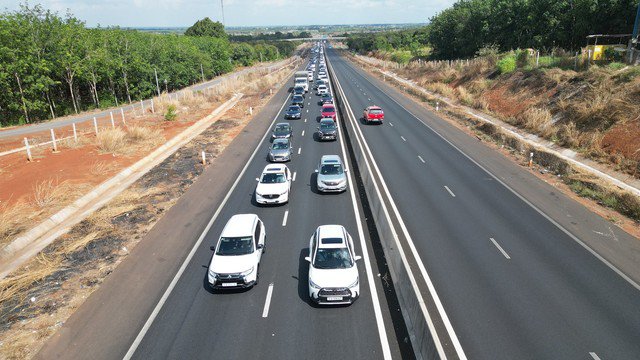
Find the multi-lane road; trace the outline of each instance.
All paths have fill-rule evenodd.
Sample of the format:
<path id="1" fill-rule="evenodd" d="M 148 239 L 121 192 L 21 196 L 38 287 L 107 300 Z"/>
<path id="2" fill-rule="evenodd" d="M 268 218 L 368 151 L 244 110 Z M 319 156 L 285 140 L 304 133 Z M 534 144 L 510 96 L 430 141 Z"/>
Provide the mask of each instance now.
<path id="1" fill-rule="evenodd" d="M 354 170 L 349 172 L 350 186 L 345 193 L 324 195 L 316 191 L 314 169 L 323 154 L 339 154 L 350 170 L 354 168 L 344 134 L 335 142 L 319 142 L 314 135 L 319 115 L 318 96 L 308 93 L 301 120 L 286 120 L 293 125 L 294 158 L 287 164 L 294 175 L 289 204 L 272 207 L 256 206 L 253 196 L 256 180 L 267 163 L 268 131 L 277 122 L 281 122 L 290 94 L 283 90 L 277 94 L 259 135 L 242 138 L 243 143 L 225 153 L 246 152 L 242 166 L 230 167 L 228 175 L 219 163 L 215 173 L 205 173 L 131 255 L 41 351 L 40 358 L 64 357 L 82 358 L 84 353 L 98 359 L 211 359 L 278 358 L 299 359 L 351 358 L 355 359 L 410 358 L 395 307 L 386 302 L 394 296 L 385 295 L 384 263 L 375 258 Z M 407 287 L 420 302 L 437 343 L 437 352 L 441 357 L 479 359 L 640 359 L 640 294 L 636 283 L 603 257 L 593 253 L 584 237 L 607 222 L 557 193 L 548 200 L 551 188 L 482 144 L 443 122 L 349 62 L 331 49 L 326 50 L 333 76 L 332 93 L 339 96 L 343 112 L 338 119 L 354 147 L 366 151 L 367 164 L 358 164 L 360 173 L 370 170 L 398 235 L 397 239 L 381 238 L 394 251 L 403 251 L 407 269 L 413 276 L 413 287 Z M 323 308 L 312 305 L 307 294 L 307 243 L 316 226 L 324 224 L 342 224 L 354 236 L 359 262 L 361 296 L 352 306 Z M 229 217 L 238 213 L 257 213 L 266 225 L 266 251 L 260 264 L 260 283 L 251 290 L 212 293 L 206 284 L 206 273 L 213 245 Z M 363 108 L 374 103 L 385 109 L 386 121 L 382 126 L 365 125 L 359 120 Z M 635 240 L 619 230 L 611 230 L 621 244 Z M 207 198 L 205 180 L 223 196 Z M 581 231 L 564 225 L 571 220 Z M 176 234 L 183 234 L 184 240 L 175 240 Z"/>

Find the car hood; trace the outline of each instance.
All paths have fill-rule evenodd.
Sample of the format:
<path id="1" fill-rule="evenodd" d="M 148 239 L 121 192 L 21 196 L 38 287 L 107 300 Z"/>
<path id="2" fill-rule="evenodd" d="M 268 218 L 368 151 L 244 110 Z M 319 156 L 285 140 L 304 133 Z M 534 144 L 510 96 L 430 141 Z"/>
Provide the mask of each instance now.
<path id="1" fill-rule="evenodd" d="M 326 181 L 337 182 L 346 179 L 346 177 L 344 174 L 336 175 L 325 175 L 319 174 L 317 178 L 319 182 L 320 181 Z"/>
<path id="2" fill-rule="evenodd" d="M 287 191 L 288 187 L 288 186 L 286 182 L 282 183 L 258 183 L 257 187 L 256 188 L 256 192 L 262 195 L 269 194 L 281 194 L 286 191 Z"/>
<path id="3" fill-rule="evenodd" d="M 272 134 L 276 137 L 285 137 L 290 136 L 290 133 L 288 132 L 277 132 L 279 131 L 275 132 Z"/>
<path id="4" fill-rule="evenodd" d="M 298 110 L 290 110 L 292 111 L 287 111 L 286 114 L 291 115 L 299 115 L 301 112 Z"/>
<path id="5" fill-rule="evenodd" d="M 358 277 L 358 272 L 356 264 L 352 267 L 347 269 L 318 269 L 311 266 L 309 268 L 309 278 L 317 285 L 324 288 L 347 287 L 355 282 Z"/>
<path id="6" fill-rule="evenodd" d="M 238 273 L 243 272 L 247 270 L 256 265 L 256 253 L 246 255 L 228 256 L 213 255 L 211 261 L 208 269 L 216 273 L 223 274 Z"/>
<path id="7" fill-rule="evenodd" d="M 280 156 L 287 155 L 291 152 L 290 151 L 289 149 L 285 149 L 279 150 L 281 149 L 276 150 L 271 148 L 270 153 L 275 156 Z"/>

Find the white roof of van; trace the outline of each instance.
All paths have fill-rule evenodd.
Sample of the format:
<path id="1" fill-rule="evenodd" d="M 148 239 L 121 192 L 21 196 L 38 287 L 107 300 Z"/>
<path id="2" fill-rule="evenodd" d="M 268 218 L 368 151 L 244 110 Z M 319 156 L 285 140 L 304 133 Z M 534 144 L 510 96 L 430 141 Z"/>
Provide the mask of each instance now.
<path id="1" fill-rule="evenodd" d="M 258 216 L 255 214 L 236 214 L 229 219 L 222 232 L 221 237 L 238 237 L 253 236 L 253 227 L 254 223 L 258 220 Z"/>

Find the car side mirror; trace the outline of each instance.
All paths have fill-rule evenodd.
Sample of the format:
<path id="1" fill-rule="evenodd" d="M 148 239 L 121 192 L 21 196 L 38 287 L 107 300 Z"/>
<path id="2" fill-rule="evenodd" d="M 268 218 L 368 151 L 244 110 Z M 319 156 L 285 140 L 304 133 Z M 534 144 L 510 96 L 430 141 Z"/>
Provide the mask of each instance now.
<path id="1" fill-rule="evenodd" d="M 263 249 L 264 248 L 264 244 L 258 244 L 256 248 L 259 250 Z"/>
<path id="2" fill-rule="evenodd" d="M 260 181 L 260 179 L 258 178 L 256 178 L 256 181 Z"/>
<path id="3" fill-rule="evenodd" d="M 317 173 L 319 172 L 318 169 L 315 169 L 314 172 Z"/>
<path id="4" fill-rule="evenodd" d="M 210 250 L 213 251 L 215 251 L 215 246 L 210 246 Z"/>
<path id="5" fill-rule="evenodd" d="M 308 256 L 306 258 L 305 256 L 305 260 L 308 262 L 311 262 L 311 258 Z"/>
<path id="6" fill-rule="evenodd" d="M 353 258 L 357 261 L 362 259 L 362 256 L 356 256 Z"/>
<path id="7" fill-rule="evenodd" d="M 350 169 L 345 169 L 344 171 L 345 173 L 350 171 L 348 170 Z"/>

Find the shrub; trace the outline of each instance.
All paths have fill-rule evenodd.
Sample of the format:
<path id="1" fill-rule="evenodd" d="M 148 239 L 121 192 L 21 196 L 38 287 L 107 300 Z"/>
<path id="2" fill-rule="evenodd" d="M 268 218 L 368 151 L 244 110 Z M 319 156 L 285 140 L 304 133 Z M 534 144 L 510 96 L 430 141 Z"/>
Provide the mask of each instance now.
<path id="1" fill-rule="evenodd" d="M 508 55 L 503 58 L 497 62 L 496 66 L 498 71 L 502 74 L 506 74 L 514 72 L 516 69 L 516 59 L 514 55 Z"/>
<path id="2" fill-rule="evenodd" d="M 516 64 L 518 68 L 525 68 L 529 66 L 530 64 L 530 59 L 529 54 L 527 50 L 519 50 L 516 54 Z"/>
<path id="3" fill-rule="evenodd" d="M 614 70 L 619 70 L 625 67 L 626 65 L 626 64 L 618 62 L 613 62 L 608 65 L 608 67 L 609 69 Z"/>
<path id="4" fill-rule="evenodd" d="M 168 121 L 172 121 L 176 119 L 177 117 L 176 106 L 173 104 L 171 104 L 167 106 L 166 114 L 165 112 L 164 117 L 167 122 Z"/>
<path id="5" fill-rule="evenodd" d="M 127 145 L 126 136 L 125 132 L 119 128 L 115 128 L 113 129 L 109 129 L 98 133 L 97 138 L 97 145 L 100 151 L 107 153 L 114 153 L 118 152 Z"/>
<path id="6" fill-rule="evenodd" d="M 498 60 L 499 48 L 500 47 L 496 44 L 488 44 L 478 50 L 476 53 L 477 56 L 483 58 L 487 59 L 492 66 L 494 66 Z"/>

